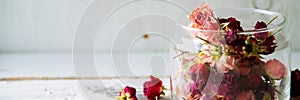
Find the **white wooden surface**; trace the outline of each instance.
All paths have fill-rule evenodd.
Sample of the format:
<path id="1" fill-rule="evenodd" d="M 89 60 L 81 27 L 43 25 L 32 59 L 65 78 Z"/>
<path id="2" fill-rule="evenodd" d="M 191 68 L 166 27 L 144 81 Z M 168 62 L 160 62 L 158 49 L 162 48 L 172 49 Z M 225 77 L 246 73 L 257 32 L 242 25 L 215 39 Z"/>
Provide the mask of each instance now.
<path id="1" fill-rule="evenodd" d="M 107 80 L 101 80 L 101 84 L 102 82 L 106 88 L 104 88 L 99 84 L 98 80 L 51 80 L 22 80 L 14 81 L 0 80 L 0 100 L 80 100 L 89 99 L 93 100 L 96 99 L 105 100 L 114 99 L 115 95 L 117 95 L 116 91 L 120 89 L 118 88 L 127 84 L 117 79 L 109 79 Z M 72 54 L 0 54 L 0 78 L 25 77 L 70 77 L 75 76 L 75 74 L 72 62 Z M 292 55 L 292 69 L 300 68 L 300 52 L 294 52 Z M 102 70 L 108 72 L 98 76 L 113 76 L 113 70 L 109 67 L 98 66 Z M 138 94 L 142 97 L 141 87 L 136 84 L 142 84 L 147 78 L 140 80 L 134 79 L 135 84 L 139 90 Z M 109 55 L 105 54 L 101 54 L 102 60 L 106 59 Z M 140 56 L 140 58 L 148 54 L 139 53 L 136 57 Z M 168 86 L 169 79 L 163 79 L 166 83 L 164 84 Z M 114 94 L 107 95 L 103 95 L 108 93 L 111 92 Z M 144 68 L 139 71 L 141 72 L 145 71 Z M 89 83 L 84 85 L 80 83 Z M 142 61 L 139 65 L 143 65 Z M 145 73 L 146 76 L 150 73 Z M 109 63 L 108 60 L 104 62 Z M 143 61 L 143 59 L 139 60 Z"/>
<path id="2" fill-rule="evenodd" d="M 151 53 L 139 53 L 134 57 L 139 59 L 140 62 L 135 63 L 140 67 L 132 68 L 137 71 L 137 75 L 144 75 L 143 78 L 134 79 L 126 79 L 124 80 L 116 79 L 112 76 L 116 76 L 114 69 L 109 58 L 111 54 L 105 53 L 96 54 L 97 64 L 98 64 L 97 68 L 100 76 L 86 76 L 89 77 L 104 77 L 104 80 L 94 79 L 75 80 L 71 78 L 77 77 L 73 66 L 72 58 L 72 54 L 64 54 L 0 54 L 0 100 L 82 100 L 86 99 L 93 100 L 97 99 L 104 100 L 114 100 L 117 95 L 120 88 L 125 86 L 129 84 L 137 88 L 139 97 L 146 99 L 142 95 L 142 84 L 147 80 L 149 80 L 148 75 L 150 75 L 149 71 L 147 67 L 147 61 L 151 61 Z M 169 78 L 160 78 L 165 82 L 167 82 L 163 84 L 169 88 Z M 61 79 L 63 78 L 70 78 L 68 79 Z M 122 54 L 118 55 L 122 57 Z M 57 78 L 53 80 L 52 78 Z"/>

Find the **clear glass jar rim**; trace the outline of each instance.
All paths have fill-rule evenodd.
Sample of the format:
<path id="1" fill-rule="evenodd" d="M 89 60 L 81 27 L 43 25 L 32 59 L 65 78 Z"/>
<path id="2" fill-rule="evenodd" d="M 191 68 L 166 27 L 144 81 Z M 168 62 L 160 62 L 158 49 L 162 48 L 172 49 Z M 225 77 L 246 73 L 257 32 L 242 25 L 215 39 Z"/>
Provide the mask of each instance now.
<path id="1" fill-rule="evenodd" d="M 270 25 L 269 24 L 268 28 L 255 29 L 249 30 L 245 30 L 242 32 L 238 32 L 238 34 L 252 34 L 257 33 L 268 32 L 280 30 L 282 29 L 286 21 L 286 20 L 285 16 L 280 13 L 272 11 L 258 9 L 250 8 L 243 8 L 231 9 L 225 8 L 227 9 L 213 9 L 219 11 L 220 10 L 236 12 L 237 11 L 242 11 L 253 12 L 267 15 L 274 16 L 274 17 L 278 16 L 278 18 L 274 20 L 278 20 L 279 17 L 282 20 L 279 23 Z M 202 29 L 192 28 L 186 25 L 181 25 L 183 28 L 189 31 L 199 32 L 203 32 L 207 33 L 211 32 L 215 33 L 219 32 L 217 33 L 227 33 L 226 31 L 222 30 L 208 30 Z"/>

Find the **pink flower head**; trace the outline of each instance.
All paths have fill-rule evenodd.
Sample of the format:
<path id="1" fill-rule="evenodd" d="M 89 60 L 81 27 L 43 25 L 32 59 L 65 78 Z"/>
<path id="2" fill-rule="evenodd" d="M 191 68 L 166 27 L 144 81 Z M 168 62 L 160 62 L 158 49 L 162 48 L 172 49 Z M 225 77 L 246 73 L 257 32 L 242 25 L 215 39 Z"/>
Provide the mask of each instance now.
<path id="1" fill-rule="evenodd" d="M 145 96 L 146 96 L 148 100 L 154 100 L 155 98 L 159 98 L 160 96 L 160 95 L 164 94 L 163 89 L 164 91 L 164 88 L 161 80 L 160 79 L 153 76 L 150 76 L 150 81 L 146 81 L 143 85 L 144 89 L 143 91 Z"/>
<path id="2" fill-rule="evenodd" d="M 192 22 L 202 26 L 208 21 L 210 20 L 210 18 L 214 16 L 213 11 L 210 6 L 206 3 L 203 3 L 199 5 L 199 7 L 192 11 L 192 12 L 189 17 L 189 18 Z"/>
<path id="3" fill-rule="evenodd" d="M 267 75 L 273 79 L 281 79 L 286 77 L 287 73 L 286 66 L 279 61 L 280 60 L 274 59 L 272 59 L 266 62 L 264 68 L 265 66 L 265 71 Z"/>
<path id="4" fill-rule="evenodd" d="M 214 16 L 212 8 L 206 3 L 203 3 L 199 5 L 199 7 L 192 11 L 192 12 L 189 17 L 189 18 L 192 22 L 191 27 L 203 30 L 208 30 L 208 31 L 208 32 L 197 32 L 194 33 L 195 36 L 198 36 L 204 39 L 205 39 L 210 42 L 217 45 L 220 45 L 220 39 L 221 34 L 218 32 L 209 32 L 212 30 L 219 30 L 220 28 L 219 23 L 218 25 L 217 19 L 214 18 Z"/>
<path id="5" fill-rule="evenodd" d="M 237 95 L 236 100 L 255 100 L 254 93 L 253 94 L 252 90 L 246 90 L 241 92 Z"/>
<path id="6" fill-rule="evenodd" d="M 120 95 L 116 98 L 119 100 L 137 100 L 136 93 L 136 89 L 132 87 L 127 86 L 118 94 Z"/>

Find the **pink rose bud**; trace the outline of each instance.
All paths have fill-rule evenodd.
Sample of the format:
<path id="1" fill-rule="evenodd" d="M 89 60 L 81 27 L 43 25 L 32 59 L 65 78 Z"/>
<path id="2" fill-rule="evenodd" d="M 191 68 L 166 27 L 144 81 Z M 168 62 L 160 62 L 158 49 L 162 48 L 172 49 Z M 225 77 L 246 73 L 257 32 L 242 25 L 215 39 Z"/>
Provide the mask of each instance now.
<path id="1" fill-rule="evenodd" d="M 285 78 L 287 73 L 286 70 L 286 66 L 279 61 L 280 60 L 274 59 L 270 59 L 272 60 L 267 61 L 264 67 L 265 67 L 265 71 L 267 75 L 273 79 L 280 79 Z"/>

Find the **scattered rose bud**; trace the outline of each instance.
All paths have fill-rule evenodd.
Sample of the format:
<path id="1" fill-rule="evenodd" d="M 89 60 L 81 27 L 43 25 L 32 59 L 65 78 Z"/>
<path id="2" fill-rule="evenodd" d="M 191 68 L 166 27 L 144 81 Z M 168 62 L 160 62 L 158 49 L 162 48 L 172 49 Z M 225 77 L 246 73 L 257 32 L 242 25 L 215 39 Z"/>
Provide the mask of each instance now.
<path id="1" fill-rule="evenodd" d="M 118 97 L 116 98 L 119 100 L 137 100 L 136 93 L 136 89 L 132 87 L 126 86 L 125 88 L 120 91 L 122 92 L 120 92 Z"/>
<path id="2" fill-rule="evenodd" d="M 286 70 L 286 66 L 279 61 L 280 60 L 274 59 L 270 59 L 272 60 L 267 61 L 264 67 L 265 67 L 266 74 L 273 79 L 280 79 L 285 78 L 287 74 Z"/>
<path id="3" fill-rule="evenodd" d="M 153 76 L 150 76 L 150 81 L 146 81 L 143 85 L 144 88 L 143 93 L 144 91 L 144 96 L 146 96 L 148 100 L 153 100 L 158 98 L 162 95 L 164 95 L 163 89 L 164 90 L 166 89 L 164 88 L 161 80 L 160 79 Z"/>
<path id="4" fill-rule="evenodd" d="M 136 89 L 132 87 L 126 86 L 124 90 L 125 93 L 127 97 L 132 97 L 136 95 Z"/>

